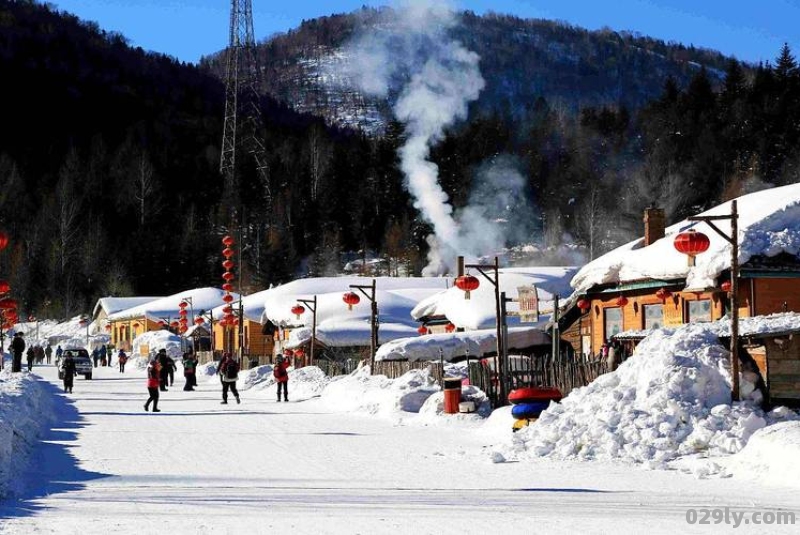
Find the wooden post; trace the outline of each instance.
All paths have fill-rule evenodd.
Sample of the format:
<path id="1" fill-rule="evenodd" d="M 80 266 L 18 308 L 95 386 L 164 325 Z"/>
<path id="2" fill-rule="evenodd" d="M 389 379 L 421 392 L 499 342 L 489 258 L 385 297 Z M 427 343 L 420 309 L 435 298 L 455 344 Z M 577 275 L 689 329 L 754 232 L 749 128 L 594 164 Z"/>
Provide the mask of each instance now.
<path id="1" fill-rule="evenodd" d="M 732 253 L 731 266 L 731 339 L 730 343 L 732 379 L 732 400 L 738 402 L 740 395 L 738 340 L 739 336 L 738 281 L 739 276 L 738 249 L 738 218 L 737 201 L 733 200 L 731 204 L 731 249 Z"/>

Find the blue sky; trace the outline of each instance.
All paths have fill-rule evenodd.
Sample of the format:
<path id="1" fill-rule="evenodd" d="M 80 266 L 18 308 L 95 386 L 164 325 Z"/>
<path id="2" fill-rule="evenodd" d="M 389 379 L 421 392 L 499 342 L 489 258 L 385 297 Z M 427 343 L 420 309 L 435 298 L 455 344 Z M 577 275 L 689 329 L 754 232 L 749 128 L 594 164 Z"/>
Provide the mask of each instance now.
<path id="1" fill-rule="evenodd" d="M 592 0 L 454 0 L 458 9 L 469 9 L 481 14 L 491 10 L 523 17 L 557 19 L 590 29 L 609 27 L 615 30 L 628 30 L 666 40 L 719 50 L 742 60 L 754 62 L 774 60 L 784 42 L 788 42 L 796 56 L 800 55 L 800 0 L 615 0 L 611 3 Z M 51 0 L 59 9 L 71 12 L 83 19 L 96 21 L 102 29 L 121 32 L 136 46 L 171 55 L 188 62 L 195 62 L 202 56 L 223 49 L 227 43 L 230 0 Z M 260 40 L 272 34 L 294 28 L 304 19 L 354 10 L 364 5 L 391 5 L 392 1 L 348 0 L 253 0 L 255 36 Z"/>

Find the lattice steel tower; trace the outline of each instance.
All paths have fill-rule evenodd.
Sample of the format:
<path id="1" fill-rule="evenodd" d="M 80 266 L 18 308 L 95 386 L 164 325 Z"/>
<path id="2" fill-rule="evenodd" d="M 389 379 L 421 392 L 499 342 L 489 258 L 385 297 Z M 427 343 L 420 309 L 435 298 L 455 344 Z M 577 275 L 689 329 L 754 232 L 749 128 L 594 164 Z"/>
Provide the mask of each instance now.
<path id="1" fill-rule="evenodd" d="M 253 27 L 252 0 L 231 0 L 229 44 L 227 50 L 226 77 L 226 103 L 220 167 L 220 171 L 225 179 L 225 186 L 229 193 L 235 192 L 236 182 L 237 150 L 240 158 L 244 155 L 252 155 L 263 185 L 267 206 L 271 205 L 272 197 L 269 182 L 265 148 L 262 139 L 263 124 L 259 102 L 262 85 Z"/>

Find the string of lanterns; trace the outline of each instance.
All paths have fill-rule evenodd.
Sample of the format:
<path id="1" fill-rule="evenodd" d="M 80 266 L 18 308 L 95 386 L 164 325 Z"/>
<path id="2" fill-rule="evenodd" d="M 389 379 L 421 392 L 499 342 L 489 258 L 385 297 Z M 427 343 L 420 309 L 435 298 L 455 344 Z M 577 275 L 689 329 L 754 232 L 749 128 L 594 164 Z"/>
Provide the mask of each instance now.
<path id="1" fill-rule="evenodd" d="M 233 327 L 239 324 L 239 319 L 235 317 L 231 304 L 235 298 L 232 296 L 233 286 L 232 281 L 236 278 L 232 270 L 235 265 L 234 261 L 231 259 L 234 253 L 232 246 L 236 243 L 233 237 L 227 235 L 221 239 L 224 247 L 222 254 L 225 259 L 222 263 L 222 266 L 225 270 L 222 275 L 223 282 L 222 289 L 226 292 L 222 297 L 222 301 L 227 304 L 222 308 L 223 316 L 219 323 L 224 328 Z"/>

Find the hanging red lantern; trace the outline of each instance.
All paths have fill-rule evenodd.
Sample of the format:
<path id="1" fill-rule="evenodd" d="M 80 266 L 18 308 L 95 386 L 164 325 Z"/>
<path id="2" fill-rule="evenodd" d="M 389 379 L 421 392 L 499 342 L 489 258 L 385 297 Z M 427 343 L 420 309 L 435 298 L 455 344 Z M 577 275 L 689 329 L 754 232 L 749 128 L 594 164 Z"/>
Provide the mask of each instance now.
<path id="1" fill-rule="evenodd" d="M 235 277 L 236 276 L 232 273 L 228 271 L 227 271 L 223 273 L 222 278 L 226 281 L 230 281 L 234 279 Z"/>
<path id="2" fill-rule="evenodd" d="M 181 301 L 179 304 L 179 308 L 182 309 L 186 309 L 184 308 L 188 307 L 188 303 L 184 301 Z"/>
<path id="3" fill-rule="evenodd" d="M 0 294 L 4 294 L 9 292 L 10 290 L 10 286 L 8 282 L 4 280 L 0 280 Z"/>
<path id="4" fill-rule="evenodd" d="M 227 235 L 222 238 L 222 242 L 224 245 L 228 247 L 232 246 L 235 242 L 234 238 L 229 235 Z"/>
<path id="5" fill-rule="evenodd" d="M 179 325 L 178 321 L 173 321 L 170 323 L 170 327 L 173 328 L 178 328 L 179 326 Z"/>
<path id="6" fill-rule="evenodd" d="M 226 303 L 230 303 L 234 300 L 234 296 L 230 294 L 226 294 L 222 296 L 222 301 Z"/>
<path id="7" fill-rule="evenodd" d="M 417 332 L 421 335 L 425 335 L 428 333 L 428 329 L 423 325 L 420 325 L 420 327 L 418 327 Z"/>
<path id="8" fill-rule="evenodd" d="M 664 288 L 660 288 L 660 289 L 656 291 L 655 296 L 663 302 L 672 295 L 672 292 Z"/>
<path id="9" fill-rule="evenodd" d="M 223 328 L 227 326 L 227 322 L 224 316 L 222 318 L 218 320 L 218 324 Z"/>
<path id="10" fill-rule="evenodd" d="M 194 323 L 199 326 L 200 324 L 201 326 L 204 322 L 204 319 L 200 317 L 196 317 L 198 318 L 195 318 Z"/>
<path id="11" fill-rule="evenodd" d="M 1 231 L 0 232 L 0 250 L 2 250 L 6 248 L 9 242 L 9 238 L 7 234 L 5 232 Z"/>
<path id="12" fill-rule="evenodd" d="M 448 323 L 445 327 L 445 331 L 448 333 L 451 333 L 455 331 L 456 330 L 456 326 L 452 323 Z"/>
<path id="13" fill-rule="evenodd" d="M 111 331 L 112 329 L 112 325 L 110 324 L 106 324 L 105 326 L 105 330 L 107 331 Z"/>
<path id="14" fill-rule="evenodd" d="M 730 280 L 726 280 L 720 285 L 720 289 L 724 292 L 728 293 L 730 292 L 732 288 L 732 284 Z"/>
<path id="15" fill-rule="evenodd" d="M 628 299 L 623 295 L 623 296 L 618 297 L 616 301 L 617 306 L 621 307 L 625 307 L 628 303 Z"/>
<path id="16" fill-rule="evenodd" d="M 163 328 L 166 327 L 167 324 L 165 320 L 159 320 L 158 323 L 159 327 Z"/>
<path id="17" fill-rule="evenodd" d="M 291 310 L 292 314 L 296 315 L 296 319 L 300 319 L 301 315 L 305 312 L 305 308 L 299 304 L 294 306 Z"/>
<path id="18" fill-rule="evenodd" d="M 181 324 L 185 324 L 188 323 L 188 319 L 186 317 L 182 317 L 179 319 L 179 323 Z"/>
<path id="19" fill-rule="evenodd" d="M 232 313 L 232 306 L 228 305 L 222 307 L 222 311 L 224 315 L 228 315 Z"/>
<path id="20" fill-rule="evenodd" d="M 305 353 L 303 348 L 296 348 L 293 353 L 295 357 L 299 358 L 303 358 L 305 354 Z"/>
<path id="21" fill-rule="evenodd" d="M 227 282 L 222 285 L 222 290 L 228 292 L 232 292 L 233 290 L 234 289 L 232 284 L 228 282 Z"/>
<path id="22" fill-rule="evenodd" d="M 225 258 L 229 258 L 233 256 L 234 252 L 230 247 L 225 247 L 227 248 L 223 249 L 222 253 Z"/>
<path id="23" fill-rule="evenodd" d="M 360 302 L 360 298 L 357 293 L 352 292 L 348 292 L 343 295 L 343 301 L 348 305 L 348 309 L 352 311 L 352 307 Z"/>
<path id="24" fill-rule="evenodd" d="M 679 234 L 675 237 L 674 246 L 679 252 L 688 255 L 688 266 L 695 266 L 695 256 L 708 250 L 710 243 L 709 237 L 700 232 L 693 230 L 689 230 Z"/>
<path id="25" fill-rule="evenodd" d="M 134 322 L 132 325 L 134 329 L 136 329 L 140 327 L 140 324 L 138 322 Z M 84 323 L 86 322 L 82 321 L 83 324 L 86 324 Z"/>
<path id="26" fill-rule="evenodd" d="M 584 313 L 590 308 L 591 304 L 589 300 L 582 298 L 577 301 L 577 307 Z"/>
<path id="27" fill-rule="evenodd" d="M 0 309 L 16 309 L 17 307 L 17 301 L 14 299 L 10 298 L 7 298 L 0 300 Z"/>
<path id="28" fill-rule="evenodd" d="M 226 259 L 226 260 L 222 262 L 222 267 L 227 270 L 230 271 L 235 265 L 235 264 L 232 260 L 228 259 Z"/>
<path id="29" fill-rule="evenodd" d="M 465 299 L 470 299 L 470 292 L 476 290 L 480 285 L 480 281 L 475 277 L 471 275 L 464 275 L 459 277 L 455 281 L 455 285 L 460 289 L 465 292 Z"/>
<path id="30" fill-rule="evenodd" d="M 180 309 L 182 310 L 179 310 L 179 315 L 182 316 L 182 317 L 187 315 L 188 313 L 189 312 L 184 309 Z"/>

